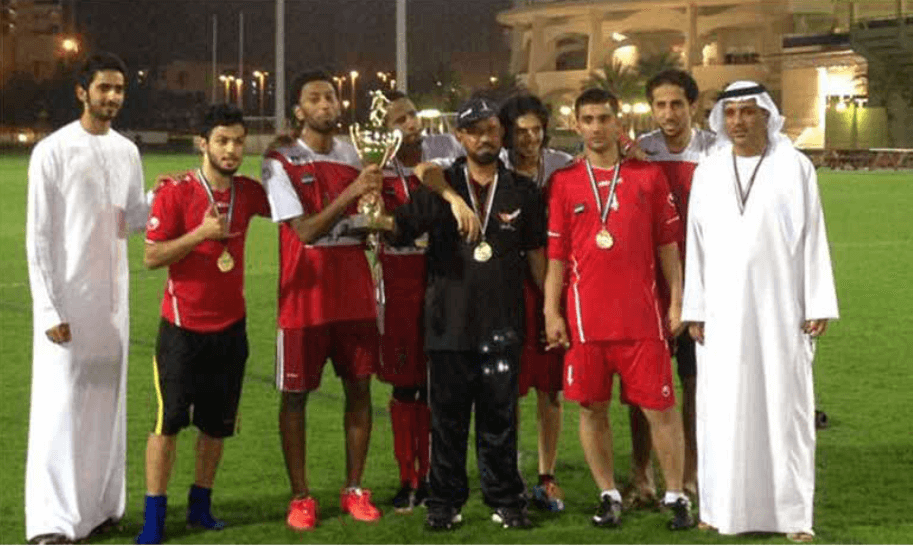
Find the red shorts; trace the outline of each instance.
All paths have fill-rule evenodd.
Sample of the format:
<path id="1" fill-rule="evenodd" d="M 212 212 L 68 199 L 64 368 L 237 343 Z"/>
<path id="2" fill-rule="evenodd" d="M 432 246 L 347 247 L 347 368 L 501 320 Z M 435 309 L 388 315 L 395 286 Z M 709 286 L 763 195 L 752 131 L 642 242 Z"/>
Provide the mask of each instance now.
<path id="1" fill-rule="evenodd" d="M 313 327 L 280 329 L 278 333 L 276 375 L 277 387 L 284 392 L 302 392 L 315 390 L 319 387 L 324 365 L 331 358 L 337 376 L 343 379 L 356 379 L 369 377 L 377 370 L 379 336 L 376 323 L 371 320 L 336 322 Z"/>
<path id="2" fill-rule="evenodd" d="M 417 387 L 427 385 L 426 360 L 422 330 L 422 317 L 423 299 L 411 301 L 393 298 L 387 300 L 385 311 L 384 333 L 380 338 L 381 358 L 377 374 L 379 379 L 396 387 Z"/>
<path id="3" fill-rule="evenodd" d="M 666 410 L 675 404 L 670 352 L 665 341 L 656 339 L 643 340 L 576 343 L 566 352 L 564 373 L 564 396 L 583 405 L 611 401 L 613 376 L 617 373 L 621 379 L 621 398 L 623 403 L 654 410 Z"/>
<path id="4" fill-rule="evenodd" d="M 525 396 L 531 387 L 540 392 L 560 392 L 563 385 L 563 361 L 564 351 L 556 349 L 547 352 L 543 341 L 544 333 L 543 299 L 539 292 L 528 279 L 524 285 L 525 313 L 525 340 L 520 362 L 519 385 L 520 396 Z"/>

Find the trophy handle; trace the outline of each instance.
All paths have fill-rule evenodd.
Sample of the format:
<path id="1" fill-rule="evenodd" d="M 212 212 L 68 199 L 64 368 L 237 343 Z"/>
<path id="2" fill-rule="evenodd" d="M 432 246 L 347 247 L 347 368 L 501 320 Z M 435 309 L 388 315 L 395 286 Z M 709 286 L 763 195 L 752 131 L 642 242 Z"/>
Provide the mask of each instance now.
<path id="1" fill-rule="evenodd" d="M 387 164 L 397 153 L 402 143 L 403 137 L 403 132 L 399 129 L 394 129 L 391 133 L 393 136 L 393 140 L 387 148 L 382 162 L 381 167 Z"/>

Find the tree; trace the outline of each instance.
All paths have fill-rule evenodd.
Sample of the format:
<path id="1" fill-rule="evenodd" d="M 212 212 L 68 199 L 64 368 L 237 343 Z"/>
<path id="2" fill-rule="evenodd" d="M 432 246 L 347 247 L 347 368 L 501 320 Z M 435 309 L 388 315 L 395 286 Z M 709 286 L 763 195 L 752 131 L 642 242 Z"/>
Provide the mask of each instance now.
<path id="1" fill-rule="evenodd" d="M 633 102 L 643 97 L 643 83 L 640 75 L 636 69 L 614 60 L 611 64 L 606 64 L 601 73 L 595 72 L 591 73 L 589 78 L 584 84 L 585 88 L 595 87 L 607 90 L 614 94 L 622 102 Z"/>

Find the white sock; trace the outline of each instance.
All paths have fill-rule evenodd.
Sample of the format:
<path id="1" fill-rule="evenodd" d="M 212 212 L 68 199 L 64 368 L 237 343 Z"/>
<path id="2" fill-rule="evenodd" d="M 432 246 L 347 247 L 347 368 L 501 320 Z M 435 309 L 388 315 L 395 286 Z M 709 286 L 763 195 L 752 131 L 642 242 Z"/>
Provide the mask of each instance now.
<path id="1" fill-rule="evenodd" d="M 600 498 L 603 498 L 607 496 L 613 500 L 617 502 L 622 502 L 622 498 L 620 492 L 616 489 L 618 488 L 614 488 L 609 490 L 603 490 L 601 494 L 600 493 Z"/>
<path id="2" fill-rule="evenodd" d="M 687 500 L 686 496 L 683 492 L 677 491 L 666 491 L 663 501 L 663 504 L 671 504 L 675 503 L 678 499 L 683 498 Z"/>

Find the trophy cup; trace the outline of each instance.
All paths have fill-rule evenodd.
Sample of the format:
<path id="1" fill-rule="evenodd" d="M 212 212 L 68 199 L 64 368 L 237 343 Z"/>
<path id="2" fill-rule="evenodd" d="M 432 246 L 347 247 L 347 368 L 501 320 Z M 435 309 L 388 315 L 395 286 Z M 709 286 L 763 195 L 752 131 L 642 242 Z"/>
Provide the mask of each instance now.
<path id="1" fill-rule="evenodd" d="M 363 127 L 354 122 L 350 127 L 350 135 L 353 145 L 364 164 L 374 164 L 383 168 L 397 152 L 402 142 L 402 134 L 400 130 L 390 130 L 386 128 L 385 119 L 389 102 L 379 89 L 368 93 L 372 98 L 368 124 Z M 373 250 L 377 251 L 377 231 L 385 229 L 382 219 L 384 213 L 383 202 L 379 193 L 375 192 L 361 197 L 358 203 L 358 214 L 351 218 L 351 228 L 357 231 L 367 231 L 369 247 Z"/>
<path id="2" fill-rule="evenodd" d="M 364 164 L 375 164 L 382 168 L 397 152 L 402 142 L 402 131 L 387 129 L 385 122 L 387 107 L 390 102 L 379 89 L 369 93 L 372 98 L 368 124 L 364 127 L 354 122 L 350 127 L 350 136 L 356 151 Z M 375 282 L 375 298 L 377 306 L 377 321 L 379 333 L 384 334 L 385 294 L 383 272 L 379 254 L 381 250 L 380 230 L 392 230 L 392 218 L 384 213 L 384 205 L 380 192 L 373 192 L 360 197 L 357 207 L 358 213 L 350 218 L 350 230 L 367 233 L 367 247 L 375 257 L 371 262 L 372 276 Z"/>

